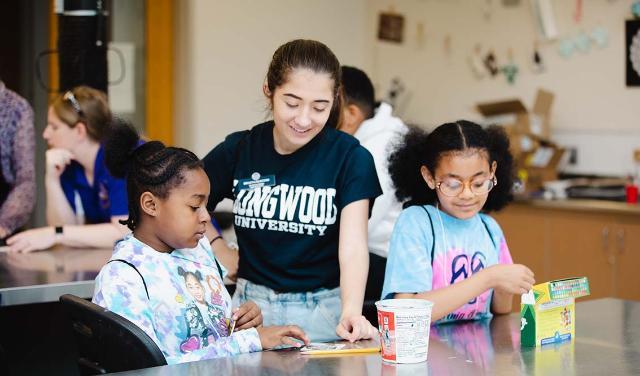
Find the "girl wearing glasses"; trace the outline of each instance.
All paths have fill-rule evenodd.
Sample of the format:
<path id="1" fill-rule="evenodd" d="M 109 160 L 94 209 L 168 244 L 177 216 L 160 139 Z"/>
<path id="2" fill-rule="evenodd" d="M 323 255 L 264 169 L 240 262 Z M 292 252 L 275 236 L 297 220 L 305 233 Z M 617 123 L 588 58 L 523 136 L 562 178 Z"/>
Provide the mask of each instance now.
<path id="1" fill-rule="evenodd" d="M 513 295 L 527 292 L 534 283 L 534 275 L 526 266 L 513 264 L 504 236 L 498 224 L 486 213 L 503 208 L 512 199 L 513 159 L 509 151 L 509 140 L 501 127 L 484 128 L 467 120 L 441 125 L 429 134 L 417 129 L 410 131 L 398 149 L 391 155 L 389 168 L 398 199 L 406 202 L 405 209 L 398 218 L 391 239 L 382 298 L 420 298 L 434 302 L 432 320 L 439 322 L 480 319 L 511 311 Z"/>
<path id="2" fill-rule="evenodd" d="M 80 86 L 66 92 L 54 100 L 48 111 L 47 125 L 42 136 L 47 142 L 45 183 L 46 189 L 46 215 L 49 226 L 25 231 L 8 239 L 9 251 L 26 252 L 48 248 L 56 244 L 81 247 L 112 247 L 115 241 L 123 237 L 129 230 L 117 221 L 128 217 L 126 185 L 124 179 L 114 178 L 108 171 L 104 162 L 104 150 L 102 144 L 110 128 L 112 117 L 108 104 L 106 95 L 102 92 L 85 86 Z"/>

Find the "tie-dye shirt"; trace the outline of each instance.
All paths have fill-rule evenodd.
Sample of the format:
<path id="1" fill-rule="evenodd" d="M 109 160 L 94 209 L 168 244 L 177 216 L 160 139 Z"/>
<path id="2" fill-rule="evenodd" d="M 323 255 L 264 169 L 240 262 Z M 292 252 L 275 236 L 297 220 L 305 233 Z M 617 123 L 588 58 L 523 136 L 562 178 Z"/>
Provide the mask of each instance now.
<path id="1" fill-rule="evenodd" d="M 485 268 L 497 264 L 512 264 L 512 259 L 503 234 L 497 222 L 488 215 L 478 214 L 469 219 L 463 220 L 451 216 L 431 205 L 424 206 L 412 206 L 404 210 L 397 220 L 391 239 L 383 289 L 382 298 L 391 298 L 394 293 L 418 293 L 442 288 L 463 280 Z M 468 302 L 463 306 L 438 321 L 438 323 L 462 320 L 480 319 L 492 317 L 491 309 L 492 288 Z"/>
<path id="2" fill-rule="evenodd" d="M 175 250 L 170 253 L 158 252 L 130 234 L 116 244 L 111 260 L 124 260 L 134 265 L 143 277 L 148 290 L 148 297 L 141 277 L 131 266 L 119 261 L 110 262 L 103 267 L 96 279 L 93 302 L 126 318 L 146 332 L 160 348 L 169 364 L 193 361 L 262 350 L 258 332 L 254 328 L 235 332 L 229 337 L 226 320 L 231 316 L 231 299 L 225 287 L 206 237 L 201 240 L 196 248 Z"/>

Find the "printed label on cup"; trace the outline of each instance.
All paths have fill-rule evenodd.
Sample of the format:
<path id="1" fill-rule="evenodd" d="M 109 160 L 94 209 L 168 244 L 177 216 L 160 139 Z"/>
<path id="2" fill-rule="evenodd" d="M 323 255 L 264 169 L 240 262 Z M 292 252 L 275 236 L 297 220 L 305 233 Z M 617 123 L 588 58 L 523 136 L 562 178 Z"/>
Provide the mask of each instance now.
<path id="1" fill-rule="evenodd" d="M 427 360 L 432 303 L 428 301 L 416 299 L 391 299 L 377 302 L 379 329 L 383 360 L 396 363 L 413 363 L 422 362 Z"/>

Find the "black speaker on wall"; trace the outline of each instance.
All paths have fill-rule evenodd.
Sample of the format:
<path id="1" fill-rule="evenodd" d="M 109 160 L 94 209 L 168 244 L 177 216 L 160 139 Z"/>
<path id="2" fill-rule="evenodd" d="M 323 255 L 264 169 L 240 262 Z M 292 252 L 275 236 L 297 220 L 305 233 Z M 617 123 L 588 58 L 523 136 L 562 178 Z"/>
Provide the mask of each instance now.
<path id="1" fill-rule="evenodd" d="M 107 92 L 108 88 L 107 43 L 107 19 L 108 15 L 106 11 L 105 0 L 64 0 L 62 9 L 57 9 L 59 32 L 57 46 L 59 57 L 60 77 L 59 90 L 63 92 L 79 85 L 86 85 Z"/>

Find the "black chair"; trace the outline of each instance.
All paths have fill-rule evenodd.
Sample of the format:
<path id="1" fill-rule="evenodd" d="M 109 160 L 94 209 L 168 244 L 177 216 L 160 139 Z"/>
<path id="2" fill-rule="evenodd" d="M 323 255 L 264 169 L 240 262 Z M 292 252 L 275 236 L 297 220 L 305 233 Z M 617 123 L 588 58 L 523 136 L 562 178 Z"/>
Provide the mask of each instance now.
<path id="1" fill-rule="evenodd" d="M 7 375 L 10 373 L 8 357 L 5 354 L 5 352 L 1 345 L 0 346 L 0 374 Z"/>
<path id="2" fill-rule="evenodd" d="M 144 331 L 128 320 L 104 308 L 71 294 L 65 294 L 59 298 L 70 321 L 79 355 L 77 361 L 81 375 L 91 375 L 132 370 L 163 365 L 167 364 L 163 354 L 156 344 Z"/>

